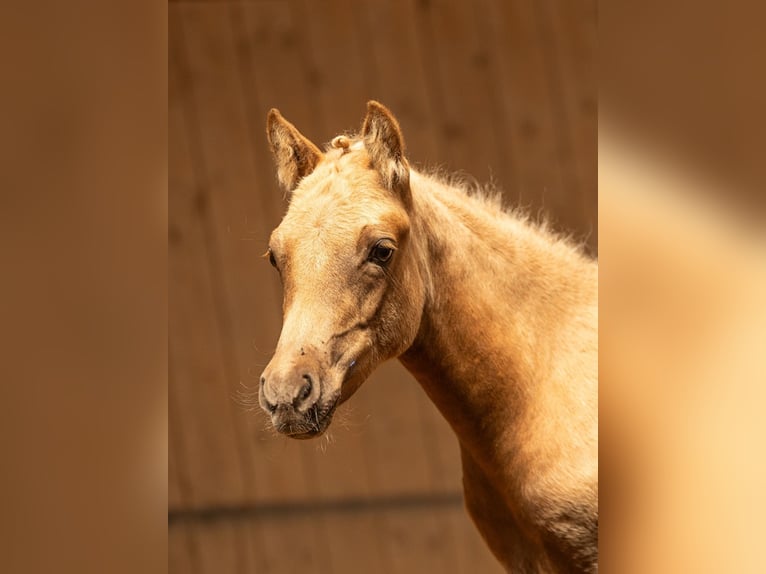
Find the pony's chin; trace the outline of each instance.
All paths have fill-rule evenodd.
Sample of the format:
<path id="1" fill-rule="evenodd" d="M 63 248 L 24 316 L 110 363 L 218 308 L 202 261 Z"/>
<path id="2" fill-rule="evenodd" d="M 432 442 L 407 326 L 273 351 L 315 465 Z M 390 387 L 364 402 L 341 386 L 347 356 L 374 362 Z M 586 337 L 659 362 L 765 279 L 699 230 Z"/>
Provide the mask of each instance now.
<path id="1" fill-rule="evenodd" d="M 325 432 L 326 428 L 321 430 L 308 432 L 297 434 L 287 434 L 286 436 L 289 438 L 299 440 L 307 440 L 319 437 Z"/>
<path id="2" fill-rule="evenodd" d="M 306 440 L 319 437 L 327 430 L 331 422 L 332 414 L 321 421 L 319 425 L 313 428 L 306 430 L 302 429 L 293 431 L 288 424 L 276 429 L 280 433 L 285 435 L 287 438 L 299 440 Z"/>
<path id="3" fill-rule="evenodd" d="M 335 411 L 341 402 L 339 394 L 337 395 L 333 402 L 320 409 L 322 413 L 315 419 L 316 414 L 312 415 L 307 413 L 304 419 L 299 421 L 287 421 L 275 426 L 277 431 L 289 438 L 300 440 L 306 440 L 319 437 L 329 428 Z"/>

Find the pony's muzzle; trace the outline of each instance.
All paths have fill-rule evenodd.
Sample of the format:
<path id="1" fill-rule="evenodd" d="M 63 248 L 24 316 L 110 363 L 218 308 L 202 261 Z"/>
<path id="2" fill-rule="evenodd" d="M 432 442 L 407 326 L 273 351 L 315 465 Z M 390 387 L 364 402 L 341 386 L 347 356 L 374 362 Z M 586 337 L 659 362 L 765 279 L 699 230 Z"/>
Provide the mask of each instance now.
<path id="1" fill-rule="evenodd" d="M 266 391 L 267 380 L 265 376 L 261 376 L 261 390 L 260 397 L 263 408 L 272 414 L 279 410 L 292 410 L 298 412 L 303 412 L 312 406 L 315 401 L 311 401 L 312 393 L 314 386 L 313 379 L 311 375 L 307 373 L 302 375 L 302 385 L 280 385 L 288 388 L 288 395 L 284 392 L 271 394 L 281 397 L 276 399 L 272 402 L 268 397 Z"/>
<path id="2" fill-rule="evenodd" d="M 275 357 L 263 373 L 260 380 L 259 402 L 265 411 L 273 416 L 278 415 L 282 418 L 298 417 L 303 416 L 315 405 L 321 394 L 318 366 L 306 356 L 301 356 L 299 360 L 286 364 Z"/>

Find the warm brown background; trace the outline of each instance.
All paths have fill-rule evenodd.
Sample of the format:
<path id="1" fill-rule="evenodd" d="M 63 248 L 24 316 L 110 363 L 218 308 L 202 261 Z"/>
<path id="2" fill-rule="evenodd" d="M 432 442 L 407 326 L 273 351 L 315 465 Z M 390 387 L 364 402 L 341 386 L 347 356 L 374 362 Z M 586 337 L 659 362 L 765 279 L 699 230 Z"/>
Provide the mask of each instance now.
<path id="1" fill-rule="evenodd" d="M 169 3 L 170 358 L 169 559 L 172 573 L 417 572 L 500 572 L 462 508 L 459 459 L 454 436 L 413 379 L 396 362 L 383 366 L 336 416 L 331 441 L 295 442 L 271 435 L 258 409 L 249 412 L 235 400 L 246 388 L 254 388 L 280 333 L 280 293 L 277 276 L 260 255 L 286 207 L 278 190 L 264 136 L 265 114 L 274 106 L 318 144 L 360 124 L 368 98 L 376 98 L 391 108 L 400 120 L 413 163 L 463 171 L 503 188 L 507 202 L 546 212 L 560 228 L 584 239 L 595 253 L 597 228 L 595 43 L 596 9 L 594 1 L 514 0 L 450 1 L 428 0 L 332 0 L 186 1 Z"/>

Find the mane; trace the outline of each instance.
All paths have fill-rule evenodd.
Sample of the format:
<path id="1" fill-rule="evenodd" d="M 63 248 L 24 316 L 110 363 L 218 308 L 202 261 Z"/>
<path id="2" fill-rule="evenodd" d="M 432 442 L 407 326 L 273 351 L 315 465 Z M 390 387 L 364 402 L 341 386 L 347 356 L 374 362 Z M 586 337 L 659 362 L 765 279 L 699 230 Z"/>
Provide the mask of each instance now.
<path id="1" fill-rule="evenodd" d="M 531 211 L 531 206 L 518 205 L 510 205 L 504 201 L 504 194 L 494 181 L 481 184 L 477 178 L 464 171 L 450 171 L 442 166 L 411 166 L 411 170 L 420 176 L 446 189 L 456 192 L 467 200 L 472 206 L 500 223 L 519 223 L 551 242 L 565 245 L 586 257 L 591 258 L 587 244 L 588 235 L 579 238 L 572 232 L 567 233 L 554 229 L 548 214 L 541 207 L 534 215 Z M 355 134 L 340 134 L 332 139 L 325 147 L 325 152 L 331 160 L 363 149 L 363 138 Z"/>
<path id="2" fill-rule="evenodd" d="M 482 184 L 473 176 L 463 171 L 451 172 L 442 167 L 428 167 L 413 170 L 419 175 L 465 198 L 466 202 L 502 225 L 521 225 L 551 243 L 563 245 L 589 258 L 587 242 L 587 236 L 578 239 L 574 233 L 566 233 L 555 229 L 548 215 L 542 208 L 533 213 L 529 206 L 506 204 L 504 193 L 494 181 Z"/>

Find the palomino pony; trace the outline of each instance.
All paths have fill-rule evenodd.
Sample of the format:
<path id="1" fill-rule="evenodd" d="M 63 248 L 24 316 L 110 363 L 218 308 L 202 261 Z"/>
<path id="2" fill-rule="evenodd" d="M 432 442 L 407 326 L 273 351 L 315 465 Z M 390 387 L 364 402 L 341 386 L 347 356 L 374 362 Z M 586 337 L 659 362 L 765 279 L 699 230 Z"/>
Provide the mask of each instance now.
<path id="1" fill-rule="evenodd" d="M 271 236 L 268 254 L 284 285 L 283 326 L 274 356 L 260 378 L 259 402 L 278 431 L 294 438 L 314 438 L 326 430 L 338 405 L 346 401 L 381 362 L 396 356 L 415 377 L 457 434 L 461 450 L 465 500 L 468 511 L 497 559 L 511 572 L 596 572 L 598 559 L 597 264 L 582 253 L 578 247 L 518 215 L 504 212 L 495 201 L 409 168 L 398 122 L 383 105 L 371 101 L 358 137 L 337 136 L 323 153 L 274 109 L 268 115 L 267 134 L 276 160 L 278 179 L 291 196 L 287 214 Z"/>

